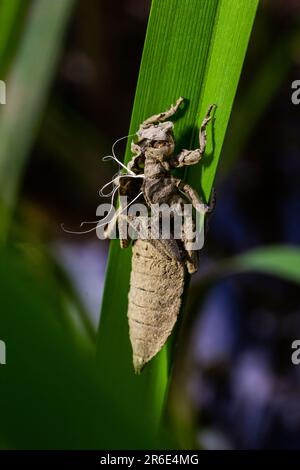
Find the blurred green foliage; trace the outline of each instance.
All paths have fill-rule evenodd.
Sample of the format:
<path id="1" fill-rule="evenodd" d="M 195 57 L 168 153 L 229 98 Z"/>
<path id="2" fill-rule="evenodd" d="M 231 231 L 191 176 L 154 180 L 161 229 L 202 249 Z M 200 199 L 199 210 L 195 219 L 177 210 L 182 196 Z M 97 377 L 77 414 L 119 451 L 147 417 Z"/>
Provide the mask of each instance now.
<path id="1" fill-rule="evenodd" d="M 0 369 L 0 397 L 1 415 L 0 442 L 10 449 L 37 449 L 134 448 L 154 445 L 145 423 L 132 420 L 126 405 L 127 397 L 120 395 L 118 402 L 113 402 L 107 381 L 97 373 L 90 345 L 86 339 L 76 340 L 70 335 L 60 322 L 60 317 L 64 313 L 51 300 L 32 273 L 26 267 L 25 260 L 19 251 L 0 253 L 1 314 L 0 319 L 0 331 L 7 348 L 7 364 Z"/>
<path id="2" fill-rule="evenodd" d="M 28 12 L 24 21 L 23 30 L 7 76 L 7 103 L 0 111 L 0 208 L 1 212 L 0 227 L 0 236 L 2 240 L 6 239 L 9 228 L 10 218 L 15 207 L 21 175 L 39 125 L 41 114 L 43 110 L 57 63 L 62 44 L 64 33 L 75 0 L 54 0 L 50 2 L 46 0 L 35 0 L 28 5 L 28 2 L 3 2 L 3 13 L 8 17 L 2 20 L 7 25 L 2 37 L 3 41 L 2 47 L 4 51 L 10 39 L 10 32 L 13 27 L 15 18 L 28 8 Z"/>

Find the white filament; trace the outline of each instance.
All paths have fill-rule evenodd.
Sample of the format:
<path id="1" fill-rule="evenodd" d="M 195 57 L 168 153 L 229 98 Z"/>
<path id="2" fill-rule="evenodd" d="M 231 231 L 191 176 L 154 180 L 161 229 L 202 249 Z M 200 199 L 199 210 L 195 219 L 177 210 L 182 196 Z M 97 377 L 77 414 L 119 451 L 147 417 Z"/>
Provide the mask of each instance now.
<path id="1" fill-rule="evenodd" d="M 116 193 L 120 186 L 120 185 L 115 182 L 120 178 L 124 177 L 139 178 L 144 178 L 144 174 L 137 175 L 119 160 L 116 156 L 115 151 L 115 147 L 118 142 L 127 138 L 136 135 L 134 134 L 130 134 L 122 137 L 116 140 L 112 146 L 112 155 L 109 155 L 102 158 L 103 161 L 106 161 L 110 159 L 116 161 L 119 166 L 125 169 L 127 173 L 122 175 L 120 170 L 113 176 L 112 180 L 105 184 L 99 191 L 99 195 L 103 197 L 111 197 L 111 207 L 108 213 L 105 217 L 105 219 L 109 216 L 113 209 L 114 205 L 114 198 Z M 100 221 L 84 221 L 80 223 L 80 227 L 86 224 L 96 224 L 96 226 L 91 229 L 84 231 L 73 231 L 65 228 L 63 223 L 61 225 L 62 229 L 67 233 L 76 234 L 86 234 L 91 232 L 102 226 L 107 224 L 109 222 L 106 222 L 99 224 Z M 127 208 L 137 200 L 144 192 L 140 192 L 127 206 L 122 209 L 120 213 L 124 212 Z M 115 187 L 108 193 L 104 193 L 104 189 L 110 186 L 111 184 L 115 184 Z"/>
<path id="2" fill-rule="evenodd" d="M 116 140 L 112 146 L 112 155 L 109 155 L 102 158 L 103 161 L 108 161 L 106 160 L 112 159 L 114 160 L 130 174 L 131 174 L 134 176 L 135 176 L 134 172 L 131 170 L 119 160 L 118 159 L 115 154 L 115 147 L 117 143 L 129 137 L 135 136 L 137 134 L 130 134 L 132 135 L 127 135 L 120 138 Z"/>
<path id="3" fill-rule="evenodd" d="M 61 224 L 62 229 L 67 233 L 76 234 L 80 235 L 89 233 L 97 229 L 98 228 L 108 224 L 109 222 L 107 221 L 101 224 L 99 222 L 101 221 L 84 221 L 80 223 L 80 227 L 84 225 L 85 224 L 96 224 L 96 226 L 91 229 L 84 231 L 72 231 L 64 227 L 64 224 Z M 121 214 L 143 194 L 142 190 L 138 195 L 119 212 L 119 214 Z M 108 217 L 113 209 L 114 205 L 113 204 L 113 200 L 116 190 L 117 192 L 118 187 L 116 187 L 113 194 L 112 199 L 111 208 L 108 213 L 105 217 L 106 218 Z"/>

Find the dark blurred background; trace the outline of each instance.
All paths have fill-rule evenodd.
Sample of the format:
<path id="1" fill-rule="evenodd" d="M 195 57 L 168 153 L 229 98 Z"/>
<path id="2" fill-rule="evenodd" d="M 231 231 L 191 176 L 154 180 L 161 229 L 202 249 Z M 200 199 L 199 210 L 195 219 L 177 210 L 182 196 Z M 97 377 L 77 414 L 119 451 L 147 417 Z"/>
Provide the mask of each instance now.
<path id="1" fill-rule="evenodd" d="M 23 182 L 21 215 L 31 221 L 33 212 L 36 216 L 37 230 L 42 231 L 45 240 L 50 240 L 55 250 L 80 292 L 90 311 L 95 327 L 98 323 L 101 295 L 100 288 L 103 284 L 108 244 L 104 242 L 99 242 L 94 232 L 90 235 L 75 236 L 66 235 L 61 228 L 61 222 L 70 230 L 83 231 L 91 226 L 80 227 L 81 221 L 92 221 L 96 219 L 96 208 L 102 202 L 109 202 L 99 196 L 99 189 L 111 179 L 117 170 L 116 164 L 101 161 L 105 155 L 111 154 L 111 147 L 114 141 L 127 134 L 151 1 L 118 1 L 118 9 L 112 1 L 89 0 L 88 2 L 78 1 L 71 19 L 66 41 L 39 134 Z M 117 154 L 122 161 L 124 148 L 121 142 L 116 148 Z"/>
<path id="2" fill-rule="evenodd" d="M 64 233 L 59 225 L 63 222 L 70 229 L 79 230 L 81 221 L 94 220 L 96 207 L 102 202 L 98 192 L 116 171 L 114 163 L 102 161 L 102 157 L 111 153 L 111 145 L 117 138 L 127 135 L 150 5 L 150 0 L 118 0 L 117 5 L 109 0 L 79 0 L 71 17 L 66 39 L 46 108 L 22 182 L 16 213 L 16 225 L 29 228 L 20 232 L 15 228 L 14 236 L 20 244 L 36 242 L 47 245 L 62 270 L 69 277 L 90 317 L 94 330 L 98 322 L 108 244 L 97 239 L 95 233 L 78 236 Z M 293 366 L 290 359 L 292 341 L 300 336 L 300 299 L 298 287 L 275 278 L 252 274 L 245 274 L 215 283 L 197 307 L 197 320 L 187 353 L 185 368 L 187 372 L 186 399 L 191 401 L 198 428 L 198 444 L 208 449 L 247 448 L 300 448 L 300 367 Z M 258 246 L 272 244 L 300 244 L 300 108 L 291 103 L 291 82 L 300 78 L 300 37 L 299 26 L 300 4 L 295 0 L 264 0 L 260 4 L 237 94 L 216 182 L 217 202 L 202 258 L 203 266 Z M 193 305 L 197 305 L 200 275 L 192 280 Z M 123 148 L 120 144 L 116 152 L 122 160 Z"/>

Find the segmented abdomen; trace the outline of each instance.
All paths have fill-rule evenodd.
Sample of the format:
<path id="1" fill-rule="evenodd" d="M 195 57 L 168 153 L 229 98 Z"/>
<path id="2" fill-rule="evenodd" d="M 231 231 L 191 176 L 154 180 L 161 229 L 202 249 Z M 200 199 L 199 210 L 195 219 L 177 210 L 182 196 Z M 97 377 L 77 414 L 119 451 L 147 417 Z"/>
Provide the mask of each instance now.
<path id="1" fill-rule="evenodd" d="M 180 310 L 184 285 L 185 269 L 183 264 L 162 254 L 146 240 L 136 240 L 133 247 L 128 313 L 130 340 L 132 345 L 134 370 L 137 372 L 160 351 L 173 329 Z"/>

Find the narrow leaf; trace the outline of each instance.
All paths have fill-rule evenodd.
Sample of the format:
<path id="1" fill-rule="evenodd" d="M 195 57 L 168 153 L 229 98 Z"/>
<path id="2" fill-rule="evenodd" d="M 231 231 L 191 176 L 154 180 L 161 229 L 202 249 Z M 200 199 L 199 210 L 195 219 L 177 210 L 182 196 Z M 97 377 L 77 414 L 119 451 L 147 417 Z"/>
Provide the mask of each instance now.
<path id="1" fill-rule="evenodd" d="M 186 97 L 186 105 L 175 125 L 175 133 L 179 150 L 183 147 L 190 148 L 198 145 L 197 139 L 198 127 L 210 103 L 218 104 L 213 125 L 209 127 L 207 153 L 202 165 L 191 167 L 187 173 L 187 181 L 200 192 L 200 185 L 207 200 L 209 196 L 244 58 L 257 6 L 257 0 L 154 0 L 152 4 L 129 133 L 136 132 L 140 123 L 149 116 L 164 110 L 180 96 Z M 131 265 L 131 249 L 121 251 L 117 241 L 112 241 L 109 258 L 98 339 L 98 356 L 99 372 L 104 379 L 109 382 L 112 392 L 117 400 L 119 394 L 126 395 L 133 419 L 146 421 L 155 430 L 159 423 L 168 383 L 168 368 L 167 351 L 165 347 L 138 377 L 133 372 L 126 313 Z M 129 144 L 126 154 L 126 160 L 130 159 Z"/>
<path id="2" fill-rule="evenodd" d="M 224 268 L 226 273 L 232 272 L 234 273 L 238 273 L 251 270 L 276 276 L 289 281 L 300 283 L 300 249 L 296 247 L 278 245 L 280 246 L 271 246 L 253 250 L 239 256 L 235 257 L 231 260 L 224 262 Z"/>

